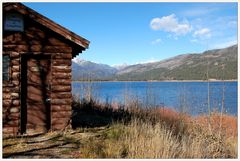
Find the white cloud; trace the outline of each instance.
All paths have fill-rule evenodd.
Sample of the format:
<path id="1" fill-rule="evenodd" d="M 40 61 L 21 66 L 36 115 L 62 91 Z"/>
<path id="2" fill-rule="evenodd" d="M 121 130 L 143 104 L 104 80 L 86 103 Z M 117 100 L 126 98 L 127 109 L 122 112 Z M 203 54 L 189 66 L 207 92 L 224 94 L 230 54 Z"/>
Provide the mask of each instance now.
<path id="1" fill-rule="evenodd" d="M 150 43 L 154 45 L 157 44 L 162 43 L 162 40 L 159 38 L 155 40 Z"/>
<path id="2" fill-rule="evenodd" d="M 212 34 L 211 36 L 211 32 L 209 28 L 202 28 L 198 30 L 197 30 L 193 33 L 193 37 L 200 38 L 200 39 L 204 39 L 211 38 Z"/>
<path id="3" fill-rule="evenodd" d="M 151 20 L 150 25 L 151 29 L 156 30 L 164 30 L 162 31 L 173 33 L 177 35 L 184 35 L 190 32 L 191 31 L 191 27 L 189 23 L 185 20 L 184 22 L 179 22 L 175 14 L 172 14 L 168 16 L 164 16 L 160 18 L 154 18 Z"/>

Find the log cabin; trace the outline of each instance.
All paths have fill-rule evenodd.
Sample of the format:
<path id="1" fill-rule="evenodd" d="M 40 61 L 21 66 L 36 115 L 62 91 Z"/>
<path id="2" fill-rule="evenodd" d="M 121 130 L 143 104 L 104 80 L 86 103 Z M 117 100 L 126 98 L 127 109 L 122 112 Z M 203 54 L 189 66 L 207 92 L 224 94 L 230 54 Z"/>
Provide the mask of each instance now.
<path id="1" fill-rule="evenodd" d="M 71 105 L 72 101 L 71 86 L 71 59 L 89 47 L 90 42 L 82 37 L 72 32 L 26 6 L 21 3 L 3 3 L 3 11 L 2 64 L 2 109 L 3 135 L 18 135 L 27 134 L 44 133 L 50 130 L 61 130 L 69 126 L 71 118 L 72 109 Z"/>

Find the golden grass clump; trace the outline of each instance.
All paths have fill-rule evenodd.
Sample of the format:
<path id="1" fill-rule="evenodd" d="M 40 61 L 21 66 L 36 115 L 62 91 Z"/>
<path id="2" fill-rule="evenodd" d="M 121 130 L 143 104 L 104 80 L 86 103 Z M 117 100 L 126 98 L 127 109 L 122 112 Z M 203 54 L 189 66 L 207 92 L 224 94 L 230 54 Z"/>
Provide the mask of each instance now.
<path id="1" fill-rule="evenodd" d="M 200 128 L 195 124 L 186 127 L 186 131 L 182 132 L 180 130 L 178 134 L 173 133 L 174 130 L 170 128 L 164 124 L 160 122 L 153 124 L 150 122 L 144 122 L 136 119 L 131 122 L 126 128 L 124 133 L 119 141 L 119 143 L 124 145 L 127 149 L 127 158 L 237 158 L 237 145 L 231 145 L 236 143 L 236 140 L 232 139 L 232 140 L 224 135 L 210 134 L 207 128 Z"/>

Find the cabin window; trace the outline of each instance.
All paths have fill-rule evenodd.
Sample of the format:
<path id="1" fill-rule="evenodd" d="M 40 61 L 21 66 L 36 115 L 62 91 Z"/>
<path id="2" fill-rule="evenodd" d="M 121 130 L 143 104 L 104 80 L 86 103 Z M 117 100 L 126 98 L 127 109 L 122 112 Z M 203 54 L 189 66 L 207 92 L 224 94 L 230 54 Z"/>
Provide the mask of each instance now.
<path id="1" fill-rule="evenodd" d="M 3 70 L 2 69 L 3 77 L 3 81 L 8 81 L 9 79 L 9 73 L 10 59 L 9 55 L 3 55 L 2 59 L 3 57 L 3 62 L 2 66 Z"/>

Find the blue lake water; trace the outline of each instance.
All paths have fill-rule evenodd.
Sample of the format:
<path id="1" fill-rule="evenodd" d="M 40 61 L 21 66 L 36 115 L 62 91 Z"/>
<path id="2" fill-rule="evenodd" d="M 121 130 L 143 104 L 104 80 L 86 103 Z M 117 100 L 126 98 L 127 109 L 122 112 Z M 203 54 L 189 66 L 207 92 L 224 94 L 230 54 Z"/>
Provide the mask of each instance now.
<path id="1" fill-rule="evenodd" d="M 82 98 L 87 97 L 90 95 L 94 98 L 103 103 L 107 102 L 112 103 L 113 102 L 123 104 L 136 100 L 141 103 L 145 107 L 150 107 L 161 106 L 172 108 L 178 111 L 186 112 L 192 115 L 200 114 L 208 112 L 208 107 L 210 107 L 211 111 L 221 111 L 222 107 L 224 112 L 233 115 L 237 115 L 237 82 L 171 82 L 72 82 L 72 93 L 78 97 Z M 221 105 L 224 101 L 224 106 Z"/>

